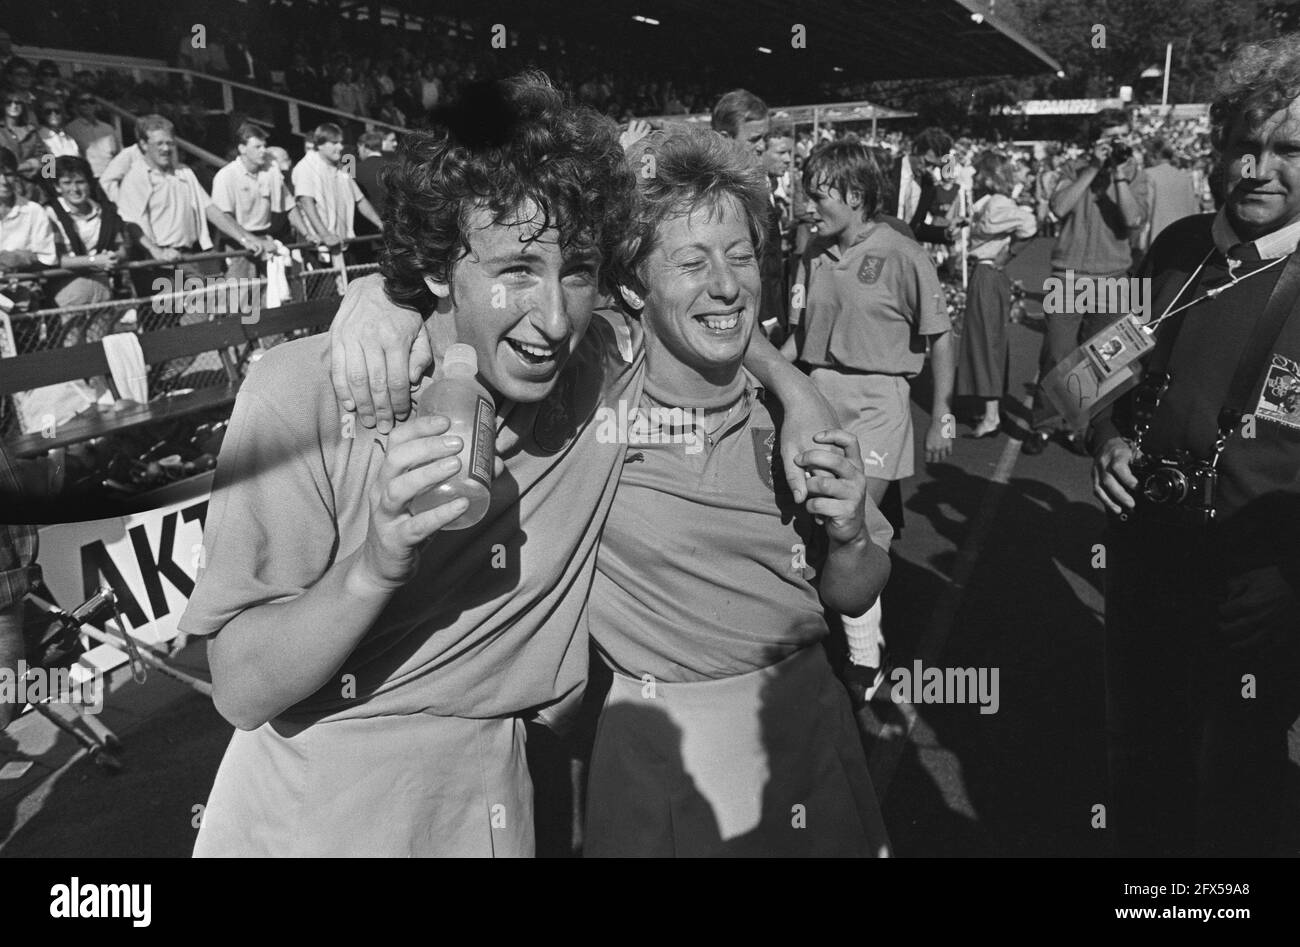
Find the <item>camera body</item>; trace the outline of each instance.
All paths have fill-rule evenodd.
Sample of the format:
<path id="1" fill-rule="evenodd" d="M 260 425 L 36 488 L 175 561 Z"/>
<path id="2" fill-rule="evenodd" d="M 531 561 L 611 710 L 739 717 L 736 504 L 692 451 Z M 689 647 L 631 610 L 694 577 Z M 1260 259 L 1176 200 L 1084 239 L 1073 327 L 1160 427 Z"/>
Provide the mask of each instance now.
<path id="1" fill-rule="evenodd" d="M 1169 455 L 1158 457 L 1144 457 L 1131 463 L 1131 469 L 1138 482 L 1135 513 L 1143 520 L 1186 526 L 1208 526 L 1214 519 L 1218 480 L 1217 471 L 1212 463 L 1193 457 L 1188 451 L 1178 450 Z"/>
<path id="2" fill-rule="evenodd" d="M 1131 158 L 1133 154 L 1133 150 L 1131 145 L 1124 141 L 1116 139 L 1110 142 L 1110 146 L 1109 163 L 1113 166 L 1118 166 L 1123 164 Z"/>

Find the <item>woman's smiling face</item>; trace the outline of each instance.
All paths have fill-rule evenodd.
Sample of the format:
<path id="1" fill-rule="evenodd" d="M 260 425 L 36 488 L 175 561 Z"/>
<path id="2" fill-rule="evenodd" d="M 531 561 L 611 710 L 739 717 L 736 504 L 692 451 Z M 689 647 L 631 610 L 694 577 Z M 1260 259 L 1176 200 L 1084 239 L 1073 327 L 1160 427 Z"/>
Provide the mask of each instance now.
<path id="1" fill-rule="evenodd" d="M 761 280 L 757 256 L 745 211 L 735 199 L 728 196 L 715 206 L 700 205 L 690 213 L 671 217 L 658 226 L 656 246 L 641 269 L 647 292 L 643 316 L 648 346 L 665 351 L 677 361 L 706 373 L 742 361 L 753 331 L 761 294 Z"/>

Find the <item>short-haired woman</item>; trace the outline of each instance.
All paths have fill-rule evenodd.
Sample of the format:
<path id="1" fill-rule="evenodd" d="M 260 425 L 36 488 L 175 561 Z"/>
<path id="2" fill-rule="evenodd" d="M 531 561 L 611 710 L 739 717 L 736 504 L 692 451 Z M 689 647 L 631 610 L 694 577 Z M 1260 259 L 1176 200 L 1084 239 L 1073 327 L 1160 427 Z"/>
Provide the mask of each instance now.
<path id="1" fill-rule="evenodd" d="M 742 366 L 759 311 L 762 282 L 758 262 L 769 206 L 763 172 L 743 146 L 701 129 L 654 134 L 631 147 L 633 168 L 654 167 L 654 175 L 638 175 L 640 202 L 617 267 L 622 299 L 644 329 L 647 373 L 617 494 L 603 533 L 589 607 L 590 632 L 612 675 L 591 760 L 584 853 L 593 856 L 880 855 L 889 847 L 846 691 L 831 671 L 821 643 L 828 633 L 823 607 L 855 614 L 868 610 L 888 579 L 890 527 L 868 498 L 857 439 L 844 430 L 823 431 L 801 461 L 810 475 L 806 508 L 799 508 L 773 471 L 773 452 L 782 417 Z"/>

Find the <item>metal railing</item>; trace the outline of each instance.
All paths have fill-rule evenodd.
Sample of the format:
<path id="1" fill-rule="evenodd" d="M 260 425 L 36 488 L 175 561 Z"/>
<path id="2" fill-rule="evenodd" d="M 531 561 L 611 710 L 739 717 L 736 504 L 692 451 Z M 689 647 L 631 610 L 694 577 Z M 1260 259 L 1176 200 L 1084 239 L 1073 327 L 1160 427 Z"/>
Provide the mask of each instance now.
<path id="1" fill-rule="evenodd" d="M 64 51 L 45 50 L 43 58 L 75 66 L 93 66 L 99 68 L 116 68 L 136 74 L 148 72 L 187 77 L 191 80 L 215 84 L 220 87 L 223 109 L 227 113 L 233 112 L 235 107 L 234 89 L 240 90 L 253 95 L 287 104 L 290 129 L 294 134 L 306 137 L 301 127 L 301 114 L 303 109 L 338 117 L 349 123 L 360 123 L 368 130 L 378 128 L 403 133 L 410 132 L 408 128 L 340 110 L 333 107 L 265 89 L 232 79 L 216 76 L 186 68 L 150 64 L 140 60 L 124 62 L 119 66 L 114 66 L 110 57 Z"/>
<path id="2" fill-rule="evenodd" d="M 218 260 L 251 260 L 252 251 L 230 250 L 187 255 L 171 262 L 152 260 L 124 262 L 104 271 L 54 268 L 0 277 L 0 291 L 23 285 L 38 288 L 33 308 L 7 313 L 17 356 L 98 341 L 117 332 L 145 333 L 228 318 L 248 319 L 260 309 L 267 293 L 267 277 L 245 262 L 242 272 L 234 265 L 221 274 L 199 275 L 194 267 Z M 377 235 L 351 240 L 347 251 L 333 253 L 328 263 L 321 259 L 318 244 L 307 242 L 288 245 L 299 252 L 304 262 L 294 263 L 286 274 L 290 296 L 282 302 L 302 302 L 340 296 L 349 281 L 379 270 L 377 262 L 358 258 L 381 238 Z M 230 382 L 231 365 L 220 353 L 210 352 L 173 359 L 148 368 L 148 393 L 150 400 L 189 390 L 223 386 Z M 20 435 L 18 414 L 9 398 L 0 398 L 0 439 Z M 143 295 L 130 290 L 144 285 L 140 278 L 151 270 L 163 273 L 148 286 L 155 291 Z M 285 340 L 285 336 L 269 336 L 258 341 L 259 347 L 268 348 Z M 92 301 L 58 305 L 59 299 L 87 297 Z M 294 335 L 313 334 L 310 329 Z"/>
<path id="3" fill-rule="evenodd" d="M 94 96 L 97 103 L 113 115 L 115 130 L 119 140 L 124 146 L 129 147 L 126 143 L 134 139 L 134 124 L 140 118 L 128 110 L 100 96 Z M 177 147 L 216 168 L 221 168 L 227 163 L 219 156 L 179 136 L 174 136 Z M 124 118 L 132 122 L 132 132 L 130 136 L 125 135 L 122 122 Z"/>

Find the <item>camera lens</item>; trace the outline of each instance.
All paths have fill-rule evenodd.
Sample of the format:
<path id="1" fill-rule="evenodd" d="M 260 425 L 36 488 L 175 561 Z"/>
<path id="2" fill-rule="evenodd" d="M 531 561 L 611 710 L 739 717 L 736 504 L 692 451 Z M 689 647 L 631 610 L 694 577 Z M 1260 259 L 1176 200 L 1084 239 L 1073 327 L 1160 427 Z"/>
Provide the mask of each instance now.
<path id="1" fill-rule="evenodd" d="M 1188 494 L 1188 482 L 1182 471 L 1174 468 L 1163 468 L 1149 475 L 1143 486 L 1143 493 L 1150 502 L 1160 504 L 1176 504 L 1182 502 Z"/>

